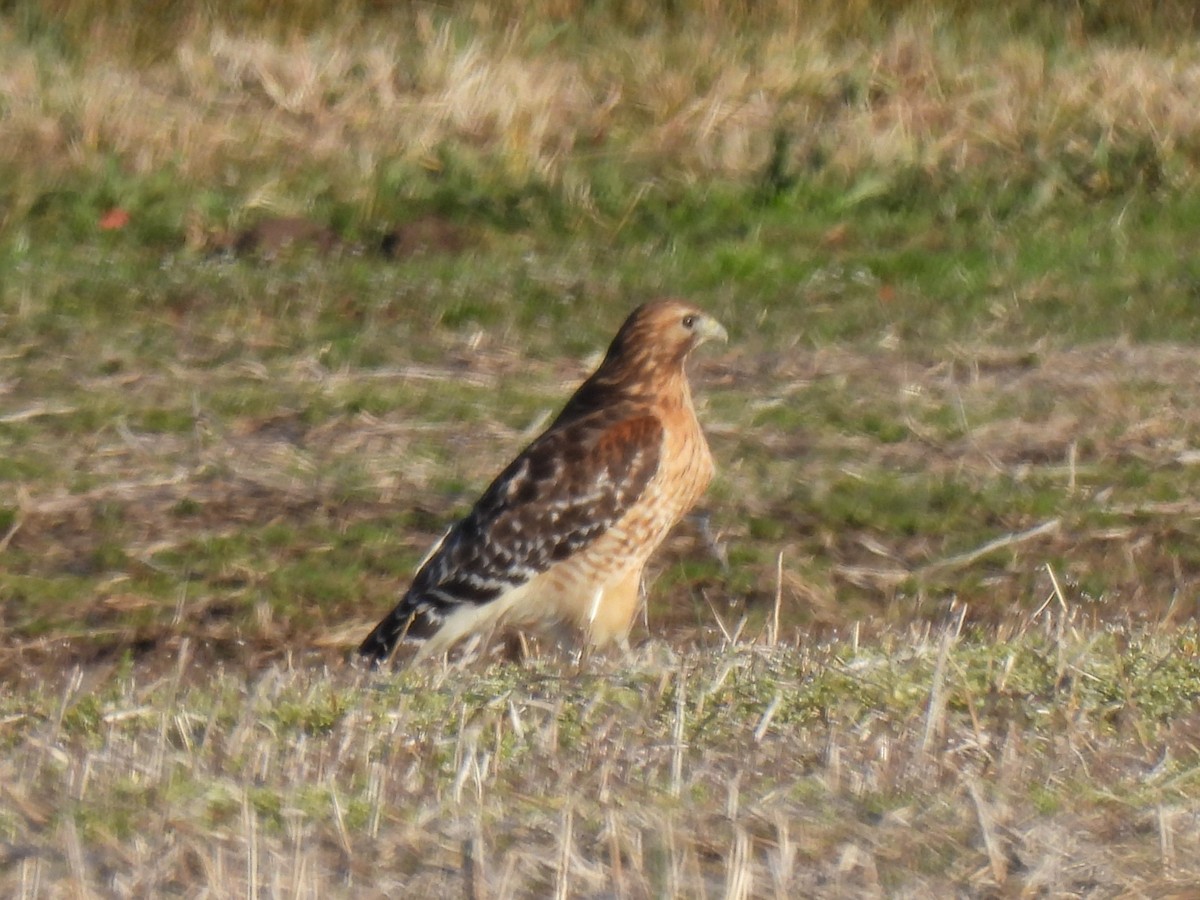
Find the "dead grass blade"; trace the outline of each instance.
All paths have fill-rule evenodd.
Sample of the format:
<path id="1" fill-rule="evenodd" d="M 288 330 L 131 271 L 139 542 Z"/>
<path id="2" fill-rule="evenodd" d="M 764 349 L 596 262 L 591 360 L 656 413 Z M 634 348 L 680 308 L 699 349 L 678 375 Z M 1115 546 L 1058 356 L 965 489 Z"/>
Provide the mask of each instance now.
<path id="1" fill-rule="evenodd" d="M 1044 536 L 1057 533 L 1062 524 L 1060 518 L 1054 518 L 1031 528 L 999 537 L 967 552 L 936 561 L 916 570 L 919 577 L 967 566 L 996 551 L 1031 541 Z"/>

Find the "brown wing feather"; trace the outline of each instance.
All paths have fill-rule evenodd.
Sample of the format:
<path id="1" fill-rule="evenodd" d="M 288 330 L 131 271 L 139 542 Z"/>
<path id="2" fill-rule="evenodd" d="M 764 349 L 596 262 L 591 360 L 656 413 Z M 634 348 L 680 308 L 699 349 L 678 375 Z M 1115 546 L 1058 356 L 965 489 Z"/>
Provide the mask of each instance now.
<path id="1" fill-rule="evenodd" d="M 401 602 L 364 640 L 359 652 L 379 659 L 387 656 L 397 641 L 406 634 L 422 638 L 436 631 L 450 611 L 464 604 L 484 605 L 589 545 L 623 516 L 642 494 L 659 467 L 664 429 L 656 417 L 626 408 L 601 411 L 559 422 L 528 447 L 495 479 L 466 517 L 454 525 L 417 575 Z"/>

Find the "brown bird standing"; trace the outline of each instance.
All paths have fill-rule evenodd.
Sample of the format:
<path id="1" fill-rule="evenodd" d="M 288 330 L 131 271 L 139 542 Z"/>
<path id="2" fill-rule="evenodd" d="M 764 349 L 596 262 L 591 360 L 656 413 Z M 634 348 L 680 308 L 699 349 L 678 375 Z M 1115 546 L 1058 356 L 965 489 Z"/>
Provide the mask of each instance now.
<path id="1" fill-rule="evenodd" d="M 463 638 L 501 627 L 573 627 L 594 645 L 625 640 L 640 602 L 640 583 L 644 565 L 672 527 L 692 507 L 711 481 L 715 466 L 694 410 L 684 364 L 691 350 L 708 339 L 728 339 L 722 325 L 691 304 L 674 298 L 646 303 L 633 311 L 615 336 L 601 365 L 578 389 L 552 424 L 502 471 L 463 519 L 452 526 L 427 557 L 401 601 L 362 642 L 359 652 L 377 662 L 390 656 L 399 641 L 425 641 L 419 656 L 443 652 Z"/>

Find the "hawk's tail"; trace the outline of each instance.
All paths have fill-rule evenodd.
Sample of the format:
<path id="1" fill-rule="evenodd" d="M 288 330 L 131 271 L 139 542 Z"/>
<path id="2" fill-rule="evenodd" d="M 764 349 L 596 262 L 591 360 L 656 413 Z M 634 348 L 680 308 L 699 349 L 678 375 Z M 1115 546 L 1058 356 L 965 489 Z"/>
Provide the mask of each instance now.
<path id="1" fill-rule="evenodd" d="M 390 657 L 398 643 L 405 639 L 422 640 L 430 634 L 429 624 L 420 613 L 412 608 L 406 597 L 372 630 L 359 646 L 358 653 L 367 658 L 372 666 L 377 665 Z"/>
<path id="2" fill-rule="evenodd" d="M 371 665 L 375 665 L 386 659 L 391 653 L 399 637 L 399 631 L 393 633 L 392 622 L 392 616 L 390 615 L 375 627 L 359 646 L 358 652 L 362 657 L 367 657 Z"/>

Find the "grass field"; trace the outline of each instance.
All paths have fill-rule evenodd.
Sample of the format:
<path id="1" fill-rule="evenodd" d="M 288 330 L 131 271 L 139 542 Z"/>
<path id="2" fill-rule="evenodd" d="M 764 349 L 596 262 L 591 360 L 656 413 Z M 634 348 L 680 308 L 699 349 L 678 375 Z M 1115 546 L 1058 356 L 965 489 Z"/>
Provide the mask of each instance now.
<path id="1" fill-rule="evenodd" d="M 746 896 L 1191 897 L 1200 881 L 1200 271 L 1194 244 L 1200 221 L 1200 54 L 1191 4 L 1014 2 L 986 16 L 959 2 L 717 3 L 332 4 L 177 6 L 147 17 L 136 3 L 0 4 L 0 892 L 7 896 Z M 585 376 L 630 307 L 665 292 L 690 297 L 728 326 L 730 345 L 698 353 L 691 374 L 719 470 L 715 485 L 654 561 L 632 654 L 578 658 L 534 644 L 532 657 L 370 674 L 345 664 L 352 647 L 395 600 L 428 547 Z"/>

